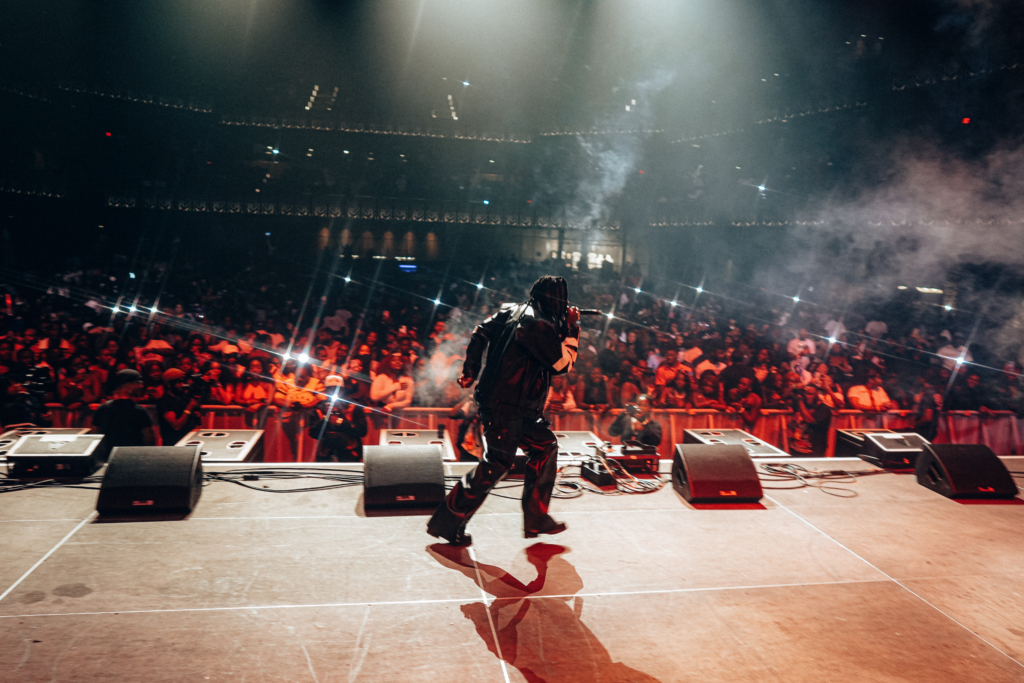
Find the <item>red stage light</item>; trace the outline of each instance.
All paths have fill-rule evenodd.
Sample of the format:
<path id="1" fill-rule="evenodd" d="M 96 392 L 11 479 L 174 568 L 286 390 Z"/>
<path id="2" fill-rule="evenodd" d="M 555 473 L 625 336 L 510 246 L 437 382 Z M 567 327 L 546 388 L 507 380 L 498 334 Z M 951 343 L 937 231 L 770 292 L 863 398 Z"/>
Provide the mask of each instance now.
<path id="1" fill-rule="evenodd" d="M 966 124 L 965 125 L 970 123 L 971 119 L 966 117 L 962 119 L 962 124 Z"/>
<path id="2" fill-rule="evenodd" d="M 644 172 L 642 169 L 640 170 L 639 171 L 640 174 L 644 174 Z"/>
<path id="3" fill-rule="evenodd" d="M 106 132 L 105 135 L 107 137 L 112 137 L 112 133 L 110 132 Z"/>

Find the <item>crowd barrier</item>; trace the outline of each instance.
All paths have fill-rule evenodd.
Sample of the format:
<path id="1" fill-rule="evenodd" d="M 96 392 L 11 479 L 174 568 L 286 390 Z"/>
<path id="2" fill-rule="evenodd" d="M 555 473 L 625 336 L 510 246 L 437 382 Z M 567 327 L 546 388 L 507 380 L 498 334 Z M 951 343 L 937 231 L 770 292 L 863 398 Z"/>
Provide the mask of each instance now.
<path id="1" fill-rule="evenodd" d="M 308 435 L 308 411 L 280 411 L 272 406 L 253 414 L 237 406 L 211 406 L 201 407 L 201 429 L 264 429 L 264 459 L 269 462 L 310 462 L 315 460 L 318 442 Z M 741 415 L 713 410 L 653 410 L 654 418 L 662 425 L 663 437 L 658 450 L 663 459 L 671 458 L 674 444 L 681 443 L 685 429 L 746 429 L 758 438 L 788 452 L 789 421 L 794 417 L 791 411 L 764 409 L 751 429 L 745 426 Z M 971 411 L 952 411 L 941 415 L 936 443 L 982 443 L 1000 455 L 1023 455 L 1021 422 L 1012 411 L 982 413 Z M 458 432 L 459 421 L 449 417 L 450 409 L 417 407 L 405 409 L 392 415 L 371 414 L 365 445 L 379 444 L 381 429 L 437 429 L 442 423 L 453 436 Z M 874 413 L 843 409 L 834 415 L 829 432 L 827 456 L 834 455 L 836 429 L 879 428 L 908 431 L 913 425 L 913 412 L 904 410 Z M 618 442 L 610 437 L 608 430 L 620 410 L 599 413 L 577 410 L 551 415 L 552 428 L 556 431 L 593 431 L 602 439 Z M 87 408 L 71 410 L 61 405 L 48 405 L 54 427 L 89 427 L 93 410 Z"/>

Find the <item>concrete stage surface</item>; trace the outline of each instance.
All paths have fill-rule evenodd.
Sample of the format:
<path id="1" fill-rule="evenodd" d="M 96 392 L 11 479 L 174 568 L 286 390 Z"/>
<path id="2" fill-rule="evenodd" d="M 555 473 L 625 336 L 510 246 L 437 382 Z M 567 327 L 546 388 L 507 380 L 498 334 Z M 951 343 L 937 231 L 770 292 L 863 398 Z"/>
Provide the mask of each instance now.
<path id="1" fill-rule="evenodd" d="M 553 502 L 553 513 L 571 526 L 560 536 L 524 541 L 517 501 L 492 497 L 469 526 L 476 542 L 471 549 L 451 549 L 424 534 L 425 516 L 365 516 L 359 487 L 299 494 L 258 492 L 218 481 L 206 487 L 195 513 L 183 520 L 107 523 L 94 518 L 96 491 L 64 488 L 4 493 L 0 504 L 0 681 L 95 682 L 234 681 L 543 682 L 808 681 L 1024 681 L 1024 502 L 960 504 L 918 486 L 912 475 L 887 473 L 844 486 L 857 497 L 833 497 L 818 489 L 768 490 L 762 506 L 694 510 L 668 487 L 654 494 L 613 497 L 591 495 Z M 826 467 L 870 469 L 864 462 L 831 460 Z M 1024 458 L 1006 458 L 1010 470 L 1024 470 Z"/>

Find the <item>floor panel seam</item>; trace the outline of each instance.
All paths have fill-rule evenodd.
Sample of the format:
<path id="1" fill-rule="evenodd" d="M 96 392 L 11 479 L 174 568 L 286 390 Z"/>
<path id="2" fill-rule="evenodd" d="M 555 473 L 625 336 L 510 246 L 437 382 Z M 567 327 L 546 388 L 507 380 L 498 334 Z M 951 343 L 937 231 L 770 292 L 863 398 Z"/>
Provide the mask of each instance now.
<path id="1" fill-rule="evenodd" d="M 95 511 L 84 519 L 71 531 L 53 547 L 26 572 L 6 590 L 0 596 L 0 601 L 7 597 L 19 585 L 27 578 L 47 559 L 57 550 L 80 529 L 96 515 Z"/>
<path id="2" fill-rule="evenodd" d="M 420 600 L 367 602 L 298 604 L 294 605 L 256 605 L 192 608 L 173 608 L 142 610 L 114 610 L 87 612 L 23 614 L 13 615 L 0 615 L 0 619 L 135 614 L 146 614 L 256 610 L 332 608 L 374 606 L 381 607 L 389 606 L 463 603 L 474 599 L 469 597 Z M 607 591 L 601 592 L 526 596 L 513 598 L 517 600 L 564 599 L 575 597 L 616 597 L 640 595 L 661 595 L 739 590 L 760 590 L 809 587 L 853 585 L 876 583 L 891 583 L 891 579 L 865 579 L 822 582 L 805 582 L 786 584 L 760 584 L 737 586 L 703 587 L 628 591 Z M 485 605 L 508 598 L 487 597 L 485 592 L 481 589 Z"/>
<path id="3" fill-rule="evenodd" d="M 490 605 L 493 601 L 488 601 L 488 596 L 485 590 L 482 578 L 476 558 L 475 553 L 470 546 L 468 553 L 472 561 L 477 581 L 477 586 L 480 591 L 495 647 L 495 651 L 499 662 L 503 677 L 504 683 L 510 683 L 510 680 L 498 637 L 497 630 L 490 612 Z"/>
<path id="4" fill-rule="evenodd" d="M 893 577 L 851 549 L 784 505 L 766 495 L 769 500 L 801 521 L 885 577 L 890 581 L 957 625 L 1023 669 L 1024 664 L 943 610 L 908 587 L 900 580 Z"/>

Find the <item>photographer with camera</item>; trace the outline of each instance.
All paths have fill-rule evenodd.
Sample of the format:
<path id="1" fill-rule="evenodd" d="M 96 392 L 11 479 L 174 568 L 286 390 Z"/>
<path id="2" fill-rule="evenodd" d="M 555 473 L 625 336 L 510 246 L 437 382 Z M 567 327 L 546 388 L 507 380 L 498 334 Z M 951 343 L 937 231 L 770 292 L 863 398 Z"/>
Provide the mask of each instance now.
<path id="1" fill-rule="evenodd" d="M 196 412 L 201 406 L 200 396 L 194 395 L 192 383 L 188 381 L 184 372 L 177 368 L 170 368 L 163 373 L 163 380 L 165 387 L 164 395 L 156 402 L 159 428 L 163 445 L 173 446 L 190 431 L 199 425 L 200 419 Z"/>
<path id="2" fill-rule="evenodd" d="M 662 439 L 662 428 L 653 418 L 651 411 L 650 398 L 644 394 L 637 396 L 635 404 L 627 404 L 624 411 L 614 420 L 609 429 L 609 435 L 614 436 L 620 436 L 623 444 L 633 441 L 638 441 L 642 444 L 649 446 L 658 446 Z"/>
<path id="3" fill-rule="evenodd" d="M 337 375 L 328 375 L 323 381 L 328 398 L 317 405 L 310 419 L 309 432 L 310 436 L 320 441 L 316 457 L 316 462 L 332 462 L 361 461 L 363 454 L 362 438 L 366 436 L 368 429 L 367 418 L 363 407 L 351 401 L 351 395 L 357 390 L 356 386 L 357 380 L 351 378 L 347 380 Z"/>

